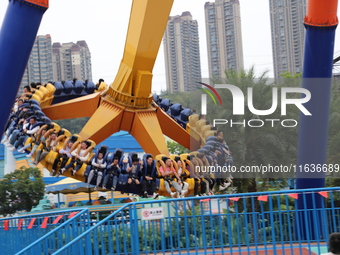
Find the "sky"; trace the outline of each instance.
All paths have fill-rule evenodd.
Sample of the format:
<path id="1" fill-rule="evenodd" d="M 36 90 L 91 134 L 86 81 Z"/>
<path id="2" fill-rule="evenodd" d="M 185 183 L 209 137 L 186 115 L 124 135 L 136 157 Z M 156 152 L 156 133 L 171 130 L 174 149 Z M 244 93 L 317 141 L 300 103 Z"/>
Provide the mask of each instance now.
<path id="1" fill-rule="evenodd" d="M 51 34 L 52 42 L 61 42 L 59 43 L 75 42 L 79 40 L 85 40 L 90 48 L 92 59 L 92 75 L 95 82 L 102 78 L 109 84 L 112 83 L 118 70 L 123 53 L 128 24 L 132 2 L 131 0 L 50 0 L 50 6 L 44 15 L 37 35 Z M 245 68 L 248 69 L 254 65 L 257 75 L 267 70 L 269 76 L 273 77 L 272 52 L 269 9 L 269 0 L 240 0 L 241 10 L 241 17 L 243 48 Z M 190 11 L 194 19 L 198 21 L 199 29 L 201 60 L 202 77 L 208 77 L 208 69 L 205 25 L 204 4 L 209 0 L 174 0 L 173 7 L 170 16 L 179 15 L 185 11 Z M 163 45 L 161 45 L 153 72 L 153 92 L 159 92 L 166 89 Z M 9 0 L 0 0 L 0 23 L 2 23 Z M 340 39 L 337 35 L 335 45 L 335 52 L 340 52 Z"/>

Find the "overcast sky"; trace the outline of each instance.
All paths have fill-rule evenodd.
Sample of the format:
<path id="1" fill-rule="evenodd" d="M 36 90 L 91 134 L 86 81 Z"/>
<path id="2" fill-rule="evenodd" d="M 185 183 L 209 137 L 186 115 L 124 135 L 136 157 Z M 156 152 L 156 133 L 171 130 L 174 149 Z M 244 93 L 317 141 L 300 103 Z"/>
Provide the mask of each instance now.
<path id="1" fill-rule="evenodd" d="M 79 40 L 86 40 L 91 52 L 92 57 L 93 79 L 95 81 L 102 77 L 108 84 L 112 83 L 117 72 L 123 52 L 131 7 L 132 0 L 50 0 L 50 6 L 44 15 L 38 34 L 39 35 L 51 34 L 52 42 L 58 42 L 62 43 L 71 42 L 75 42 Z M 273 75 L 271 38 L 270 33 L 269 0 L 240 0 L 244 58 L 245 67 L 246 69 L 254 65 L 257 73 L 261 73 L 266 70 L 269 70 L 269 76 Z M 204 5 L 207 0 L 175 0 L 171 13 L 171 15 L 179 15 L 185 11 L 190 11 L 194 19 L 198 21 L 200 42 L 202 77 L 208 77 L 208 70 L 205 28 Z M 161 46 L 154 69 L 153 90 L 158 92 L 166 88 L 165 81 L 165 71 L 163 46 Z M 0 0 L 0 22 L 2 23 L 8 4 L 8 0 Z M 338 35 L 335 44 L 335 52 L 340 51 L 340 39 Z"/>

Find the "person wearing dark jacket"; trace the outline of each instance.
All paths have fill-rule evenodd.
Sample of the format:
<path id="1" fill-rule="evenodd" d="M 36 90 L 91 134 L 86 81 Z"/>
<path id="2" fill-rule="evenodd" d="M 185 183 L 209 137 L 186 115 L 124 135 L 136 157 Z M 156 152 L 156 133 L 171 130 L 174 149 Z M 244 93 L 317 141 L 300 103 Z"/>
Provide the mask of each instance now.
<path id="1" fill-rule="evenodd" d="M 118 157 L 115 157 L 112 163 L 108 166 L 106 174 L 104 179 L 102 188 L 105 189 L 106 189 L 106 186 L 110 178 L 112 178 L 112 185 L 111 190 L 113 190 L 113 192 L 116 188 L 118 180 L 118 177 L 121 171 L 120 167 L 118 163 L 119 163 L 119 161 Z"/>
<path id="2" fill-rule="evenodd" d="M 159 196 L 156 192 L 156 177 L 157 179 L 156 173 L 157 173 L 153 158 L 150 154 L 146 158 L 146 160 L 147 164 L 142 166 L 142 181 L 141 186 L 144 199 L 148 197 L 148 194 L 153 194 L 154 199 L 155 198 Z"/>

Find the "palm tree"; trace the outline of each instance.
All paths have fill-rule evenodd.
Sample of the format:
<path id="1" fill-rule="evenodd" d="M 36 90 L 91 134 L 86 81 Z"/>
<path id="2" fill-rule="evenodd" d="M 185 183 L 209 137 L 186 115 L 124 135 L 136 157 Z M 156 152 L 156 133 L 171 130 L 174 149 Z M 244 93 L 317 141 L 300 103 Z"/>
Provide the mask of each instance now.
<path id="1" fill-rule="evenodd" d="M 331 99 L 330 112 L 329 123 L 328 146 L 328 151 L 327 164 L 339 167 L 340 157 L 340 128 L 339 130 L 340 122 L 340 83 L 338 80 L 334 80 L 331 93 Z M 340 176 L 338 172 L 336 174 L 334 171 L 329 173 L 330 178 L 326 183 L 330 186 L 339 186 L 340 182 Z"/>
<path id="2" fill-rule="evenodd" d="M 232 95 L 229 90 L 223 89 L 219 89 L 218 91 L 223 101 L 223 106 L 213 107 L 212 104 L 208 105 L 209 111 L 208 119 L 225 119 L 230 122 L 226 125 L 219 125 L 218 129 L 223 131 L 225 139 L 233 155 L 234 162 L 238 170 L 242 166 L 281 166 L 279 165 L 288 166 L 296 162 L 297 142 L 297 127 L 291 128 L 284 127 L 278 122 L 264 121 L 267 119 L 282 119 L 280 105 L 278 105 L 277 110 L 269 116 L 258 116 L 249 111 L 247 99 L 245 99 L 245 115 L 233 115 L 233 100 Z M 247 95 L 247 88 L 253 88 L 253 104 L 256 109 L 266 110 L 272 107 L 272 89 L 274 84 L 270 83 L 265 72 L 256 78 L 254 67 L 246 71 L 242 71 L 238 72 L 231 70 L 225 72 L 227 78 L 223 81 L 215 79 L 214 84 L 226 83 L 235 85 L 242 90 L 244 95 Z M 257 182 L 262 181 L 263 176 L 246 173 L 234 176 L 240 177 L 234 181 L 234 185 L 237 185 L 239 192 L 257 192 Z M 277 173 L 266 177 L 266 182 L 281 181 L 288 177 L 281 173 Z M 284 118 L 287 119 L 298 119 L 297 110 Z M 246 123 L 250 120 L 254 120 L 251 125 L 259 125 L 263 120 L 264 125 L 261 127 L 251 127 Z M 241 124 L 231 125 L 230 121 L 241 123 L 245 121 L 245 125 Z"/>
<path id="3" fill-rule="evenodd" d="M 245 115 L 233 115 L 233 100 L 232 95 L 228 89 L 217 89 L 223 101 L 223 106 L 215 105 L 212 100 L 208 100 L 208 118 L 212 123 L 214 119 L 225 119 L 229 122 L 225 125 L 217 125 L 218 129 L 223 131 L 225 139 L 229 147 L 232 152 L 234 164 L 239 170 L 241 166 L 281 166 L 279 165 L 288 166 L 296 163 L 298 127 L 290 128 L 284 127 L 278 122 L 265 121 L 266 119 L 278 119 L 282 120 L 280 103 L 278 104 L 277 109 L 274 113 L 269 116 L 259 116 L 254 114 L 248 110 L 248 103 L 245 97 Z M 267 72 L 263 72 L 260 76 L 256 76 L 254 66 L 248 70 L 238 72 L 231 70 L 225 72 L 225 80 L 213 79 L 212 84 L 220 84 L 225 83 L 235 85 L 240 88 L 245 96 L 247 96 L 247 88 L 253 88 L 253 104 L 256 109 L 263 110 L 271 108 L 272 104 L 272 90 L 273 86 L 277 87 L 279 93 L 281 87 L 297 87 L 301 83 L 299 77 L 292 76 L 287 74 L 283 75 L 283 83 L 276 84 L 268 79 Z M 234 184 L 238 189 L 238 192 L 257 192 L 257 183 L 261 182 L 263 187 L 267 187 L 268 183 L 273 187 L 283 186 L 285 178 L 291 177 L 281 173 L 277 173 L 263 178 L 263 175 L 245 174 L 235 175 Z M 200 96 L 202 92 L 198 90 L 190 93 L 180 92 L 172 94 L 163 93 L 161 96 L 170 98 L 174 103 L 181 103 L 183 107 L 188 107 L 199 111 L 200 107 Z M 299 109 L 288 106 L 287 111 L 288 115 L 283 118 L 299 120 Z M 250 120 L 258 120 L 251 123 L 258 126 L 260 120 L 264 121 L 264 127 L 251 127 L 246 123 Z M 236 124 L 230 125 L 230 121 L 241 123 L 245 120 L 245 125 Z"/>

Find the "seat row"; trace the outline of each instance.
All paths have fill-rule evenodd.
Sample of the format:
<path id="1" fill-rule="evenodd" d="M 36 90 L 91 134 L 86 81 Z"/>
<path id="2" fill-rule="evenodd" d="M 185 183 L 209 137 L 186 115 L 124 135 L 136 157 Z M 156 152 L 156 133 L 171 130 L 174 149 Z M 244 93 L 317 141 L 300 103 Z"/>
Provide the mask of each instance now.
<path id="1" fill-rule="evenodd" d="M 228 148 L 221 137 L 216 137 L 217 133 L 205 119 L 199 119 L 197 114 L 188 115 L 189 122 L 187 128 L 193 127 L 196 131 L 204 134 L 204 146 L 199 150 L 189 154 L 177 155 L 154 155 L 146 154 L 140 159 L 136 153 L 131 153 L 125 158 L 123 150 L 117 149 L 112 153 L 105 145 L 97 149 L 94 141 L 82 139 L 79 135 L 73 135 L 67 130 L 54 123 L 43 114 L 36 99 L 23 100 L 18 107 L 18 111 L 12 114 L 6 132 L 6 139 L 12 141 L 8 143 L 12 150 L 17 149 L 21 152 L 28 152 L 27 157 L 33 157 L 35 164 L 41 163 L 54 175 L 72 176 L 89 184 L 94 184 L 97 188 L 112 189 L 128 193 L 132 193 L 144 196 L 159 194 L 171 196 L 176 196 L 207 194 L 212 194 L 216 184 L 219 190 L 223 190 L 231 184 L 231 177 L 221 173 L 212 173 L 205 171 L 206 167 L 217 165 L 232 165 L 232 158 Z M 172 105 L 174 114 L 184 115 L 183 110 L 177 109 Z M 20 128 L 18 124 L 23 117 L 24 126 Z M 28 134 L 27 130 L 37 130 L 33 133 Z M 18 133 L 14 140 L 13 135 L 14 130 Z M 35 118 L 35 122 L 30 120 Z"/>

